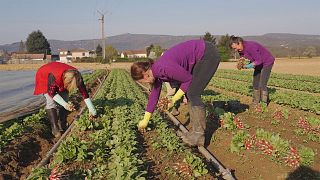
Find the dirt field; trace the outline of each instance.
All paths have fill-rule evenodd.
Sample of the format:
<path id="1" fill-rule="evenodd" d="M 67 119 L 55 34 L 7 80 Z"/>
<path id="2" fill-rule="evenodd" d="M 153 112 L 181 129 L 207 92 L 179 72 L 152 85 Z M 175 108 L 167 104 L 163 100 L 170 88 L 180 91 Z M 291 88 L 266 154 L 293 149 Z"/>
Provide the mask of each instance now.
<path id="1" fill-rule="evenodd" d="M 69 65 L 73 66 L 79 69 L 104 69 L 106 68 L 111 69 L 118 68 L 125 69 L 130 67 L 131 63 L 116 63 L 109 65 L 109 64 L 91 63 L 70 63 Z M 0 71 L 11 71 L 28 70 L 36 70 L 44 64 L 0 64 Z"/>
<path id="2" fill-rule="evenodd" d="M 282 58 L 276 59 L 276 61 L 272 71 L 277 73 L 298 74 L 303 75 L 307 75 L 320 76 L 320 69 L 319 71 L 320 63 L 320 57 L 316 58 L 308 59 L 292 59 Z M 109 64 L 89 63 L 72 63 L 69 65 L 71 65 L 80 69 L 102 69 L 106 68 L 110 69 L 119 68 L 129 69 L 132 63 L 114 63 L 110 65 Z M 3 70 L 35 70 L 39 68 L 42 64 L 0 64 L 0 71 Z M 234 62 L 222 62 L 219 67 L 221 69 L 235 69 L 236 63 Z"/>
<path id="3" fill-rule="evenodd" d="M 320 63 L 320 58 L 318 57 L 319 58 L 305 59 L 294 59 L 282 58 L 276 59 L 276 61 L 272 70 L 273 72 L 280 73 L 292 74 L 305 75 L 320 76 L 320 69 L 319 71 Z M 222 62 L 219 67 L 221 69 L 236 69 L 236 62 Z"/>

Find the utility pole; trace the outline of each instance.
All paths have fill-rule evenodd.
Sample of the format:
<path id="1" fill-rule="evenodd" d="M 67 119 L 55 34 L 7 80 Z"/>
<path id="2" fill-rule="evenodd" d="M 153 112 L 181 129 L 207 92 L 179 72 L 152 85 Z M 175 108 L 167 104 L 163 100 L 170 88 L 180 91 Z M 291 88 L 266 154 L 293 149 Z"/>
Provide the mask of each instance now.
<path id="1" fill-rule="evenodd" d="M 106 57 L 105 50 L 105 43 L 104 28 L 104 14 L 97 10 L 100 15 L 101 15 L 101 19 L 99 19 L 98 18 L 99 22 L 101 20 L 102 26 L 102 34 L 101 41 L 102 39 L 102 44 L 103 48 L 102 46 L 103 52 L 102 50 L 103 55 L 103 59 L 104 61 Z"/>

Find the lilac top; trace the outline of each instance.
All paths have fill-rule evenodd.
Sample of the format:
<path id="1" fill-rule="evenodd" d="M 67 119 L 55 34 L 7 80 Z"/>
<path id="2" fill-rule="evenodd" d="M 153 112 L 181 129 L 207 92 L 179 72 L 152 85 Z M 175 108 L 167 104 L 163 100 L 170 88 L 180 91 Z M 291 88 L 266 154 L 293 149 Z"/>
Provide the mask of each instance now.
<path id="1" fill-rule="evenodd" d="M 271 65 L 274 63 L 275 59 L 272 55 L 268 50 L 258 43 L 253 41 L 243 41 L 243 51 L 239 53 L 241 57 L 244 57 L 248 59 L 252 62 L 254 62 L 256 66 L 260 65 L 267 66 Z"/>
<path id="2" fill-rule="evenodd" d="M 195 64 L 203 58 L 205 48 L 205 44 L 204 40 L 191 40 L 179 44 L 172 47 L 165 52 L 151 67 L 152 72 L 155 79 L 155 82 L 149 98 L 146 110 L 148 112 L 153 113 L 154 110 L 159 98 L 162 86 L 162 82 L 170 82 L 177 81 L 181 83 L 180 89 L 186 93 L 192 81 L 192 70 Z"/>

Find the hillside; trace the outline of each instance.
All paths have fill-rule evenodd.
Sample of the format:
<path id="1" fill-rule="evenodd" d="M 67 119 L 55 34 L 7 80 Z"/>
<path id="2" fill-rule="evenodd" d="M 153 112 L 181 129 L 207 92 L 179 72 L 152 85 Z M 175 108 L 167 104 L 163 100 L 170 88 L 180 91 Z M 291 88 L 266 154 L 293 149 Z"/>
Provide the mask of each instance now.
<path id="1" fill-rule="evenodd" d="M 288 49 L 299 49 L 302 51 L 309 46 L 316 46 L 318 49 L 318 53 L 320 53 L 320 35 L 302 35 L 298 34 L 276 33 L 270 33 L 259 36 L 243 36 L 244 39 L 257 41 L 269 48 L 275 53 L 280 55 L 289 54 Z M 200 35 L 186 36 L 157 35 L 140 34 L 124 34 L 108 37 L 105 43 L 110 44 L 114 47 L 119 51 L 133 49 L 143 49 L 151 44 L 155 44 L 159 45 L 164 48 L 167 48 L 173 45 L 186 40 L 192 39 L 196 39 L 200 38 Z M 72 41 L 54 40 L 49 40 L 53 52 L 56 53 L 59 48 L 65 48 L 69 49 L 78 48 L 84 48 L 89 50 L 93 50 L 101 41 L 97 39 L 90 39 L 86 40 L 76 40 Z M 6 50 L 10 52 L 18 50 L 19 46 L 19 42 L 10 44 L 0 45 L 0 49 Z M 221 36 L 215 36 L 218 38 Z"/>

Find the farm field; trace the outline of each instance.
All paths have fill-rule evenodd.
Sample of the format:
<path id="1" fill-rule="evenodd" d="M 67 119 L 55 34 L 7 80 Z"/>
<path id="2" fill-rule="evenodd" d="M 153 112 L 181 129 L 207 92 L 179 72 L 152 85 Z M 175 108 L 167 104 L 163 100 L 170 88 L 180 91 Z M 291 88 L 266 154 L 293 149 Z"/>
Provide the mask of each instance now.
<path id="1" fill-rule="evenodd" d="M 31 171 L 34 166 L 43 158 L 57 140 L 52 136 L 49 123 L 46 117 L 45 109 L 40 109 L 40 111 L 33 114 L 24 116 L 17 119 L 7 120 L 0 124 L 0 165 L 0 179 L 25 179 Z M 90 74 L 83 75 L 84 82 L 86 84 L 90 94 L 94 93 L 98 82 L 97 77 L 101 78 L 107 72 L 104 70 L 98 70 Z M 73 112 L 69 114 L 68 121 L 70 125 L 77 112 Z M 76 94 L 72 94 L 70 97 L 71 100 L 82 99 Z M 85 104 L 75 103 L 77 109 L 78 109 Z"/>
<path id="2" fill-rule="evenodd" d="M 131 78 L 127 71 L 114 69 L 109 74 L 93 100 L 101 117 L 90 121 L 86 112 L 82 114 L 69 134 L 62 142 L 46 166 L 39 168 L 34 168 L 57 140 L 53 139 L 46 123 L 44 110 L 25 118 L 18 123 L 1 124 L 1 152 L 6 152 L 0 156 L 1 164 L 7 164 L 0 167 L 2 178 L 25 179 L 28 175 L 30 179 L 57 177 L 69 179 L 219 179 L 219 175 L 213 165 L 200 155 L 195 148 L 187 148 L 176 134 L 177 128 L 163 114 L 156 111 L 153 115 L 146 133 L 140 133 L 137 129 L 137 125 L 143 116 L 147 98 L 143 91 Z M 320 161 L 320 102 L 317 87 L 320 81 L 320 77 L 312 76 L 301 76 L 273 73 L 270 80 L 270 103 L 267 109 L 264 105 L 255 109 L 250 108 L 251 100 L 251 72 L 219 69 L 210 82 L 202 97 L 207 107 L 207 120 L 206 147 L 222 164 L 233 171 L 235 178 L 240 179 L 320 179 Z M 189 128 L 187 105 L 181 104 L 178 119 Z M 37 154 L 27 159 L 23 157 L 29 153 Z M 89 82 L 98 75 L 94 75 L 84 81 Z M 24 147 L 36 147 L 31 151 Z"/>
<path id="3" fill-rule="evenodd" d="M 310 93 L 310 89 L 302 89 L 303 83 L 314 83 L 316 86 L 320 77 L 294 76 L 290 75 L 274 74 L 271 76 L 270 83 L 282 88 L 274 87 L 270 89 L 270 97 L 271 101 L 268 108 L 261 106 L 261 108 L 253 109 L 248 106 L 251 104 L 251 72 L 232 70 L 219 70 L 209 84 L 202 98 L 206 103 L 208 109 L 207 116 L 207 148 L 227 167 L 235 170 L 235 176 L 239 179 L 320 179 L 320 158 L 319 154 L 320 136 L 319 95 Z M 182 122 L 188 125 L 187 107 L 183 104 L 180 108 L 181 113 L 177 118 Z M 296 88 L 302 88 L 299 92 L 292 90 Z M 296 86 L 289 86 L 292 82 Z"/>

